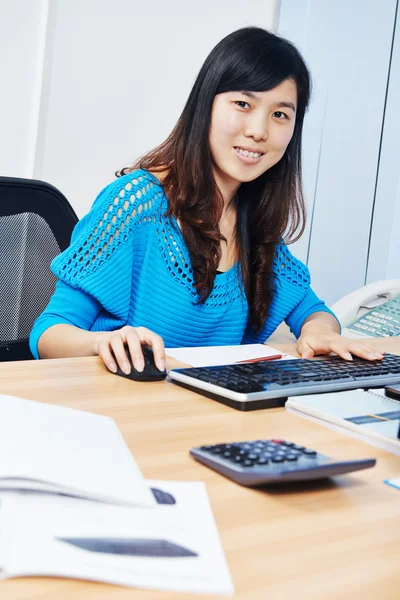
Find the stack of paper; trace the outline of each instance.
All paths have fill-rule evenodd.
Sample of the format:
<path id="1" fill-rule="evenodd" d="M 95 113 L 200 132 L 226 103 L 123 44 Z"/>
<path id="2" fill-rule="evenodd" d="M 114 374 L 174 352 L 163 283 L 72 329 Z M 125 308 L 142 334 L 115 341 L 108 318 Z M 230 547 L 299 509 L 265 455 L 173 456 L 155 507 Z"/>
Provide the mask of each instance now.
<path id="1" fill-rule="evenodd" d="M 0 395 L 0 578 L 35 575 L 77 578 L 130 586 L 191 592 L 232 594 L 233 587 L 203 482 L 145 482 L 113 419 L 81 411 Z"/>
<path id="2" fill-rule="evenodd" d="M 159 504 L 155 509 L 114 506 L 68 497 L 22 493 L 3 493 L 1 500 L 2 535 L 0 546 L 0 554 L 3 558 L 1 578 L 38 575 L 74 578 L 153 589 L 220 594 L 232 594 L 234 589 L 213 517 L 204 482 L 167 482 L 149 481 L 150 485 L 170 494 L 175 504 Z"/>
<path id="3" fill-rule="evenodd" d="M 132 505 L 155 506 L 155 500 L 144 481 L 143 477 L 121 435 L 115 423 L 111 418 L 69 408 L 46 404 L 15 397 L 0 395 L 0 489 L 21 489 L 59 492 L 106 502 Z"/>

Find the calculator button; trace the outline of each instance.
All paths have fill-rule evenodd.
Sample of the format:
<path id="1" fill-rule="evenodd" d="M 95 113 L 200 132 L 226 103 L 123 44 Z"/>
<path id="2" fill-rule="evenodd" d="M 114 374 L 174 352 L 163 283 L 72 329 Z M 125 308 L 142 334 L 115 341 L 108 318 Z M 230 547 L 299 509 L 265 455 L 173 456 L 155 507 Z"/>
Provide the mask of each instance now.
<path id="1" fill-rule="evenodd" d="M 294 461 L 298 460 L 298 455 L 292 454 L 288 454 L 286 457 L 286 459 L 290 461 Z"/>
<path id="2" fill-rule="evenodd" d="M 272 452 L 266 451 L 268 452 L 263 452 L 260 456 L 261 458 L 265 458 L 269 459 L 270 458 L 274 455 L 273 452 Z"/>
<path id="3" fill-rule="evenodd" d="M 253 453 L 249 453 L 251 454 L 248 454 L 247 458 L 251 460 L 256 460 L 258 457 L 258 455 Z"/>
<path id="4" fill-rule="evenodd" d="M 265 458 L 261 457 L 256 461 L 257 463 L 258 464 L 263 465 L 268 464 L 269 461 L 268 458 Z"/>
<path id="5" fill-rule="evenodd" d="M 272 456 L 277 457 L 284 457 L 286 456 L 286 452 L 280 452 L 282 451 L 274 453 L 274 455 Z"/>
<path id="6" fill-rule="evenodd" d="M 201 446 L 200 449 L 206 451 L 208 451 L 212 449 L 214 447 L 211 445 L 203 445 L 205 446 Z"/>
<path id="7" fill-rule="evenodd" d="M 271 442 L 278 444 L 284 444 L 285 442 L 284 440 L 278 439 L 272 439 Z"/>
<path id="8" fill-rule="evenodd" d="M 246 459 L 245 459 L 242 464 L 245 467 L 250 467 L 254 465 L 254 462 L 252 460 Z"/>
<path id="9" fill-rule="evenodd" d="M 301 450 L 302 452 L 305 448 L 305 447 L 295 444 L 291 447 L 296 450 Z"/>
<path id="10" fill-rule="evenodd" d="M 282 456 L 276 456 L 276 455 L 271 458 L 271 461 L 275 463 L 284 462 L 285 460 L 286 459 Z"/>
<path id="11" fill-rule="evenodd" d="M 305 448 L 303 451 L 303 454 L 310 456 L 316 456 L 317 452 L 313 450 Z"/>

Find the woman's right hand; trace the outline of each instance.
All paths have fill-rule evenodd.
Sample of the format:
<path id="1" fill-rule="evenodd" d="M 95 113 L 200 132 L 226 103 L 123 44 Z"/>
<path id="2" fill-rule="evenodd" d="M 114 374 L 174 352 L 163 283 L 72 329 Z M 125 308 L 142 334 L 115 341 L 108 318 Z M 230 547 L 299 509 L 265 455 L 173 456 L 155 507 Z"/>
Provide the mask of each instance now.
<path id="1" fill-rule="evenodd" d="M 96 336 L 94 344 L 94 354 L 99 356 L 111 372 L 115 373 L 118 365 L 124 373 L 129 374 L 131 370 L 129 359 L 127 355 L 125 347 L 128 347 L 133 364 L 136 370 L 141 372 L 144 368 L 144 360 L 142 350 L 142 345 L 150 346 L 152 348 L 156 365 L 159 370 L 165 370 L 165 351 L 163 339 L 155 333 L 144 327 L 140 327 L 124 326 L 123 328 L 109 332 L 99 332 Z"/>

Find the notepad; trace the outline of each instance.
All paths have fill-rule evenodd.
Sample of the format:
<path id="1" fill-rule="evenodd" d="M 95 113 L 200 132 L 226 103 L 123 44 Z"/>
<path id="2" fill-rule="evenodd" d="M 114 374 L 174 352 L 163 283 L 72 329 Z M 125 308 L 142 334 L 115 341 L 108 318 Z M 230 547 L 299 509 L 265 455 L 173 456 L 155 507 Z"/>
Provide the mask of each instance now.
<path id="1" fill-rule="evenodd" d="M 10 396 L 0 395 L 0 489 L 24 489 L 67 494 L 90 499 L 119 504 L 149 506 L 155 506 L 154 497 L 148 488 L 132 455 L 123 439 L 115 422 L 111 418 L 70 408 L 47 404 Z"/>
<path id="2" fill-rule="evenodd" d="M 400 402 L 384 396 L 383 390 L 366 391 L 358 389 L 340 392 L 299 396 L 289 398 L 285 405 L 286 410 L 352 436 L 363 441 L 398 455 L 400 455 Z"/>
<path id="3" fill-rule="evenodd" d="M 281 352 L 269 346 L 262 344 L 246 344 L 244 345 L 220 346 L 186 347 L 182 348 L 166 348 L 165 350 L 168 357 L 178 360 L 193 367 L 199 367 L 214 366 L 244 362 L 252 362 L 266 360 L 280 359 L 284 356 Z"/>

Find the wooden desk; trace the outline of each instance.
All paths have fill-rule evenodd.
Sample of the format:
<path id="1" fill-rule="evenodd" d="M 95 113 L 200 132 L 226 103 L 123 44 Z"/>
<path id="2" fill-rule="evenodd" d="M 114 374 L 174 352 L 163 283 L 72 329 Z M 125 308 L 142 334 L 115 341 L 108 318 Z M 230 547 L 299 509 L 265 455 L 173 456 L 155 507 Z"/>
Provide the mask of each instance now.
<path id="1" fill-rule="evenodd" d="M 9 363 L 0 364 L 0 392 L 82 409 L 114 417 L 146 478 L 205 481 L 236 590 L 235 598 L 242 600 L 286 600 L 290 599 L 327 600 L 347 599 L 356 600 L 392 600 L 400 598 L 400 492 L 383 483 L 384 479 L 400 475 L 400 458 L 285 412 L 282 408 L 242 413 L 167 382 L 146 384 L 134 383 L 108 373 L 98 358 L 85 358 Z M 187 451 L 193 446 L 237 439 L 252 439 L 282 437 L 312 447 L 325 454 L 340 458 L 377 457 L 378 462 L 375 468 L 331 480 L 263 491 L 246 489 L 237 485 L 191 459 Z M 94 583 L 61 579 L 23 578 L 0 582 L 0 597 L 9 600 L 23 599 L 58 600 L 118 600 L 129 599 L 154 600 L 208 598 L 215 600 L 222 596 L 204 596 L 132 589 Z M 293 346 L 282 349 L 294 351 Z"/>

